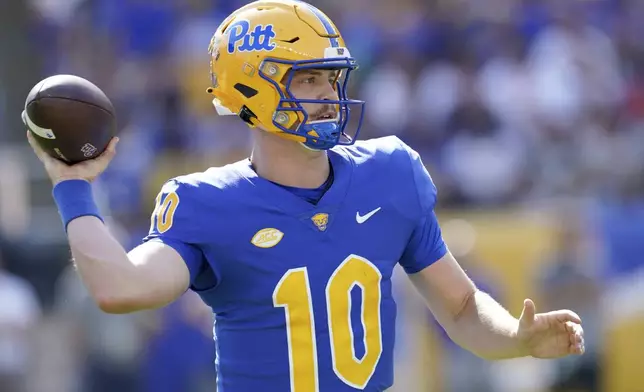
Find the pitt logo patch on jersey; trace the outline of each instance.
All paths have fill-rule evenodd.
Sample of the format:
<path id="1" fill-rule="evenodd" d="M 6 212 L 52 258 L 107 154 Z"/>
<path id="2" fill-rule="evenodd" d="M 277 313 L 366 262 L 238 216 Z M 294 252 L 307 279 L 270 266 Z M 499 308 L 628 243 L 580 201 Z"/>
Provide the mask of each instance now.
<path id="1" fill-rule="evenodd" d="M 241 52 L 266 51 L 272 51 L 276 46 L 273 40 L 276 35 L 273 29 L 273 25 L 256 25 L 252 33 L 250 30 L 250 23 L 246 20 L 241 20 L 234 23 L 228 28 L 229 32 L 228 43 L 228 53 L 234 53 L 236 49 Z"/>
<path id="2" fill-rule="evenodd" d="M 262 248 L 270 248 L 275 246 L 283 239 L 284 233 L 277 229 L 273 228 L 266 228 L 261 230 L 260 230 L 255 234 L 251 240 L 251 243 L 256 246 Z"/>
<path id="3" fill-rule="evenodd" d="M 315 225 L 320 231 L 325 231 L 327 227 L 328 223 L 328 214 L 324 213 L 319 213 L 314 215 L 311 219 L 312 221 Z"/>

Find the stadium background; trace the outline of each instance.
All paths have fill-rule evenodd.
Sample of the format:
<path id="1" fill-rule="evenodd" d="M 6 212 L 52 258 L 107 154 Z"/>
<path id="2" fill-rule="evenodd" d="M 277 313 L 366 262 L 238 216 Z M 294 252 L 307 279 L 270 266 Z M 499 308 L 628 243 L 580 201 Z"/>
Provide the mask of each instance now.
<path id="1" fill-rule="evenodd" d="M 514 392 L 571 391 L 644 392 L 644 366 L 638 363 L 644 348 L 644 4 L 635 0 L 312 0 L 338 24 L 361 67 L 352 86 L 353 94 L 367 99 L 367 122 L 361 138 L 397 134 L 421 153 L 439 189 L 438 211 L 447 243 L 477 282 L 517 314 L 526 295 L 535 298 L 539 310 L 569 306 L 584 318 L 588 353 L 583 357 L 557 361 L 517 360 L 494 363 L 482 362 L 448 342 L 401 275 L 397 275 L 400 310 L 396 391 Z M 74 73 L 92 80 L 107 92 L 117 107 L 122 133 L 118 156 L 97 185 L 97 192 L 112 229 L 130 249 L 146 232 L 155 195 L 165 178 L 241 158 L 248 152 L 249 134 L 239 120 L 216 117 L 205 92 L 208 81 L 207 43 L 222 18 L 242 3 L 238 0 L 6 0 L 0 7 L 0 248 L 0 391 L 19 392 L 17 385 L 25 380 L 27 391 L 66 392 L 135 391 L 214 392 L 210 316 L 191 294 L 163 310 L 120 316 L 102 315 L 91 303 L 69 267 L 69 254 L 43 169 L 28 148 L 19 116 L 27 92 L 39 79 L 54 73 Z"/>

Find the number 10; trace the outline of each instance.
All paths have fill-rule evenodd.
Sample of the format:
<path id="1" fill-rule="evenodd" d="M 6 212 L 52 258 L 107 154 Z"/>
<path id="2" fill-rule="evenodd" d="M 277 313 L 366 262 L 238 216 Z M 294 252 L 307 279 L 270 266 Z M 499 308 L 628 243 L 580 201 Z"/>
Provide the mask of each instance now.
<path id="1" fill-rule="evenodd" d="M 367 385 L 375 370 L 382 352 L 382 339 L 380 310 L 381 298 L 381 275 L 376 266 L 366 259 L 356 255 L 350 255 L 338 267 L 327 282 L 325 290 L 333 369 L 335 373 L 344 383 L 358 389 L 362 389 Z M 319 391 L 317 350 L 314 315 L 307 267 L 289 269 L 282 277 L 273 291 L 273 303 L 275 307 L 283 307 L 285 312 L 288 344 L 291 392 Z M 364 333 L 365 354 L 359 359 L 355 355 L 353 331 L 350 315 L 352 306 L 350 293 L 354 286 L 358 286 L 362 292 L 361 317 Z"/>

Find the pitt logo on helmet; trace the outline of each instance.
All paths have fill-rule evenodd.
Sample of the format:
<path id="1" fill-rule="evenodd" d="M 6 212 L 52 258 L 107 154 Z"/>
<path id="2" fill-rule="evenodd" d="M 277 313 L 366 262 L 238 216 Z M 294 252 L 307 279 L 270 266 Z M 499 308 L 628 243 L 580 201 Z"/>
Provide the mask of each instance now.
<path id="1" fill-rule="evenodd" d="M 276 34 L 273 30 L 273 26 L 270 24 L 264 26 L 260 24 L 256 25 L 253 31 L 249 33 L 250 27 L 250 23 L 246 20 L 239 20 L 231 25 L 229 28 L 228 51 L 230 54 L 234 53 L 236 49 L 241 52 L 264 51 L 272 51 L 276 45 L 272 41 Z"/>

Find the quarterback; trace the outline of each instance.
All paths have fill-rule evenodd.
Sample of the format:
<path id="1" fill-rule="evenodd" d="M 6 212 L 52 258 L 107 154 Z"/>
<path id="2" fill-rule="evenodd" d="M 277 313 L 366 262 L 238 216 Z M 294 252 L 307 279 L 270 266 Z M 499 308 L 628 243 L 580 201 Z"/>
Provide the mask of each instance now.
<path id="1" fill-rule="evenodd" d="M 110 313 L 124 313 L 164 306 L 191 289 L 213 310 L 218 386 L 220 392 L 288 391 L 295 392 L 383 391 L 392 386 L 396 306 L 392 296 L 392 271 L 399 263 L 453 341 L 479 356 L 491 360 L 526 356 L 553 358 L 584 353 L 582 321 L 569 309 L 536 314 L 534 302 L 526 298 L 521 316 L 516 319 L 488 295 L 478 290 L 445 246 L 434 211 L 436 189 L 418 154 L 394 136 L 356 142 L 365 102 L 348 98 L 348 80 L 358 66 L 331 19 L 308 3 L 293 0 L 255 1 L 233 12 L 216 30 L 209 47 L 212 82 L 208 90 L 219 115 L 235 115 L 250 126 L 255 141 L 249 159 L 168 180 L 158 194 L 149 232 L 140 245 L 128 253 L 107 230 L 92 198 L 91 183 L 107 166 L 115 153 L 116 138 L 101 157 L 70 166 L 48 157 L 30 140 L 54 184 L 53 194 L 60 212 L 78 272 L 101 310 Z"/>

